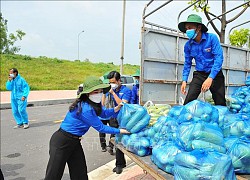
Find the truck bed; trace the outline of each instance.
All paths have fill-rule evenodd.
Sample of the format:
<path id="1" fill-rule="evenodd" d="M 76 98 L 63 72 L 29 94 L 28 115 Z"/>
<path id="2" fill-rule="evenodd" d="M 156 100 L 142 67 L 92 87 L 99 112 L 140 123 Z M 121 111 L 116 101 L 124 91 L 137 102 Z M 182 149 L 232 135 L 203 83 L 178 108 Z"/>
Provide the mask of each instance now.
<path id="1" fill-rule="evenodd" d="M 127 150 L 120 144 L 116 144 L 115 146 L 119 149 L 133 161 L 143 169 L 145 173 L 148 173 L 156 179 L 159 180 L 174 180 L 174 176 L 171 174 L 167 173 L 160 169 L 151 161 L 150 156 L 141 157 L 136 155 L 137 154 L 132 153 Z M 250 175 L 236 175 L 237 180 L 250 180 Z M 114 139 L 109 140 L 114 144 Z"/>

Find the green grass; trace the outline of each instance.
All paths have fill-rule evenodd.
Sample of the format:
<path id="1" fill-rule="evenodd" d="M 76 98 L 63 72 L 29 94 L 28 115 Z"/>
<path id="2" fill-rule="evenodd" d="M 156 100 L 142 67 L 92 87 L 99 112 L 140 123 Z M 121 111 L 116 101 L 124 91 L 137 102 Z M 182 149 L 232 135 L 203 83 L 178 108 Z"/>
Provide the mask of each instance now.
<path id="1" fill-rule="evenodd" d="M 101 77 L 105 72 L 115 70 L 119 72 L 120 68 L 119 66 L 112 63 L 98 63 L 86 62 L 63 60 L 55 58 L 49 58 L 42 56 L 37 58 L 24 55 L 13 55 L 1 54 L 1 82 L 0 91 L 6 91 L 5 84 L 8 78 L 9 69 L 14 67 L 18 69 L 20 75 L 25 78 L 29 85 L 32 90 L 72 90 L 77 89 L 78 85 L 82 83 L 85 78 L 89 76 L 94 76 Z M 136 70 L 140 67 L 137 65 L 124 64 L 124 74 L 129 75 L 134 74 Z"/>

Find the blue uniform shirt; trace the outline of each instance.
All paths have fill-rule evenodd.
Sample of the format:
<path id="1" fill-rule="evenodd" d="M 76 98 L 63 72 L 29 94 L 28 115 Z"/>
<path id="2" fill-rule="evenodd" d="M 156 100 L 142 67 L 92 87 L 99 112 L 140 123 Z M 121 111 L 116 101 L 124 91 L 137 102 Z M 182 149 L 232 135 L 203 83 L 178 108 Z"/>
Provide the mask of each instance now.
<path id="1" fill-rule="evenodd" d="M 186 42 L 185 47 L 184 45 L 185 61 L 183 71 L 183 75 L 182 80 L 187 82 L 191 67 L 192 63 L 192 59 L 195 59 L 196 66 L 195 67 L 196 70 L 205 72 L 210 73 L 208 77 L 214 79 L 220 70 L 221 70 L 223 62 L 223 51 L 219 41 L 216 35 L 211 33 L 204 33 L 203 31 L 200 43 L 198 43 L 192 39 Z"/>
<path id="2" fill-rule="evenodd" d="M 121 133 L 119 129 L 104 125 L 101 121 L 96 114 L 94 110 L 88 103 L 84 102 L 82 102 L 82 112 L 79 114 L 77 114 L 78 108 L 76 108 L 72 111 L 69 111 L 66 116 L 60 127 L 65 131 L 75 135 L 77 136 L 81 136 L 85 134 L 89 129 L 91 126 L 98 131 L 102 133 L 116 134 Z M 104 117 L 109 117 L 115 114 L 114 109 L 115 108 L 107 109 L 104 107 L 102 107 L 102 112 L 100 116 L 101 117 L 106 118 Z"/>
<path id="3" fill-rule="evenodd" d="M 139 104 L 139 83 L 138 85 L 134 85 L 132 89 L 132 93 L 131 104 Z"/>
<path id="4" fill-rule="evenodd" d="M 130 89 L 123 85 L 122 84 L 120 88 L 117 92 L 116 90 L 114 91 L 118 97 L 122 100 L 125 100 L 129 103 L 131 100 L 132 93 Z M 113 96 L 112 94 L 111 96 L 114 102 L 115 106 L 116 106 L 118 105 Z M 114 117 L 115 118 L 117 117 L 118 113 L 119 112 L 117 112 Z"/>
<path id="5" fill-rule="evenodd" d="M 118 91 L 114 91 L 119 98 L 123 100 L 125 100 L 129 103 L 131 99 L 132 93 L 130 89 L 123 85 L 121 85 L 120 89 Z M 114 95 L 111 95 L 114 101 L 115 106 L 116 106 L 118 105 L 115 100 L 113 96 Z"/>

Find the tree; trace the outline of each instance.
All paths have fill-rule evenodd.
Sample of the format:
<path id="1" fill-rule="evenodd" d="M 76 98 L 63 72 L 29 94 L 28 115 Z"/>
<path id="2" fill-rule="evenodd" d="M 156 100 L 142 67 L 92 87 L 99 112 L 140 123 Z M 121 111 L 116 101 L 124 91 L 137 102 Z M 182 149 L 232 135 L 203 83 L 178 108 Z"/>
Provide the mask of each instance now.
<path id="1" fill-rule="evenodd" d="M 20 51 L 21 48 L 16 46 L 14 46 L 15 42 L 19 40 L 22 40 L 23 36 L 25 36 L 25 34 L 24 32 L 20 30 L 16 30 L 16 35 L 12 33 L 11 32 L 8 36 L 7 31 L 8 33 L 7 22 L 8 22 L 7 20 L 3 18 L 2 13 L 0 13 L 0 53 L 3 54 L 14 54 Z"/>
<path id="2" fill-rule="evenodd" d="M 194 11 L 195 9 L 198 13 L 200 9 L 205 15 L 207 19 L 210 23 L 213 28 L 220 38 L 220 42 L 223 43 L 225 42 L 225 32 L 227 24 L 231 23 L 232 22 L 242 15 L 247 9 L 249 6 L 250 8 L 250 2 L 249 0 L 245 0 L 243 1 L 248 2 L 238 14 L 237 14 L 232 18 L 227 20 L 226 18 L 226 14 L 222 15 L 222 16 L 217 18 L 221 23 L 220 31 L 217 27 L 216 27 L 213 21 L 210 21 L 212 19 L 219 15 L 220 15 L 226 12 L 226 0 L 221 0 L 222 6 L 222 11 L 220 14 L 216 15 L 214 13 L 210 12 L 210 8 L 208 2 L 210 0 L 202 0 L 200 1 L 194 5 Z M 193 3 L 197 0 L 192 0 L 188 3 L 191 4 Z M 237 1 L 237 5 L 240 5 L 239 1 L 238 3 Z M 243 2 L 242 3 L 243 5 Z"/>
<path id="3" fill-rule="evenodd" d="M 234 30 L 232 34 L 230 34 L 229 39 L 230 40 L 230 44 L 238 47 L 242 47 L 247 44 L 250 39 L 250 29 L 246 29 L 242 28 L 239 30 Z M 250 48 L 250 44 L 248 44 L 248 48 Z"/>

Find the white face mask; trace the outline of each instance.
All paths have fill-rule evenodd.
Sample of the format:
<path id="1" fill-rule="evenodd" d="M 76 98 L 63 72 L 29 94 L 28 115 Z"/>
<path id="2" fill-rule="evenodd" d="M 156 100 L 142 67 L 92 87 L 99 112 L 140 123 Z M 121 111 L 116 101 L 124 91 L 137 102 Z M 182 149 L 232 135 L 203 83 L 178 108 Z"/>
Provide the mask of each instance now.
<path id="1" fill-rule="evenodd" d="M 118 84 L 112 83 L 110 83 L 112 89 L 115 90 L 118 86 Z"/>
<path id="2" fill-rule="evenodd" d="M 96 103 L 100 103 L 102 99 L 103 93 L 99 93 L 95 94 L 89 95 L 89 99 L 94 102 Z"/>

